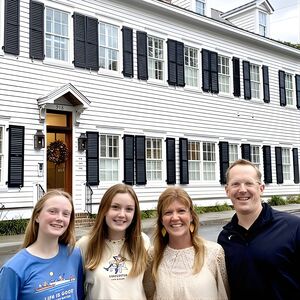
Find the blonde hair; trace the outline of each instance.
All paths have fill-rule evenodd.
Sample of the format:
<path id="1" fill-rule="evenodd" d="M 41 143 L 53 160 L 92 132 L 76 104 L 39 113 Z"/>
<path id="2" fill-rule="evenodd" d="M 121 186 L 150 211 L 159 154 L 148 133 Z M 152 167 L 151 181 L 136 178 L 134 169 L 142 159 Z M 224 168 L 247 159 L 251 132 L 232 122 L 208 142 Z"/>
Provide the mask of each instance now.
<path id="1" fill-rule="evenodd" d="M 44 207 L 46 201 L 52 198 L 57 197 L 64 197 L 69 200 L 72 208 L 69 225 L 66 231 L 59 237 L 58 242 L 67 245 L 72 249 L 74 248 L 76 240 L 75 233 L 75 216 L 74 207 L 73 203 L 72 198 L 69 193 L 63 191 L 57 190 L 51 190 L 42 196 L 38 201 L 35 206 L 33 210 L 32 215 L 26 228 L 24 240 L 21 248 L 26 248 L 35 242 L 38 239 L 39 223 L 35 221 Z"/>
<path id="2" fill-rule="evenodd" d="M 195 250 L 195 254 L 193 268 L 193 274 L 198 273 L 201 269 L 203 265 L 204 261 L 204 242 L 202 238 L 198 235 L 198 231 L 200 222 L 197 214 L 194 210 L 192 201 L 190 197 L 186 191 L 179 187 L 169 187 L 161 194 L 158 200 L 157 209 L 157 222 L 156 227 L 154 233 L 154 249 L 153 258 L 152 275 L 155 280 L 157 279 L 157 274 L 159 265 L 162 259 L 164 251 L 168 243 L 169 238 L 167 232 L 165 236 L 162 235 L 162 230 L 163 226 L 162 221 L 163 215 L 166 210 L 174 201 L 178 201 L 186 207 L 190 209 L 193 221 L 192 222 L 194 226 L 194 231 L 190 233 L 191 235 L 191 241 L 193 246 Z"/>
<path id="3" fill-rule="evenodd" d="M 85 267 L 89 270 L 94 270 L 99 264 L 103 255 L 105 246 L 105 241 L 108 237 L 108 228 L 105 217 L 111 205 L 113 198 L 118 194 L 123 193 L 121 194 L 127 193 L 132 197 L 135 203 L 135 209 L 133 218 L 131 223 L 126 230 L 125 237 L 125 242 L 120 252 L 127 251 L 132 262 L 132 267 L 129 276 L 136 276 L 145 271 L 148 257 L 147 252 L 145 248 L 141 230 L 141 214 L 138 199 L 136 194 L 132 187 L 124 184 L 117 184 L 110 187 L 103 196 L 100 203 L 95 223 L 90 233 L 85 259 Z"/>

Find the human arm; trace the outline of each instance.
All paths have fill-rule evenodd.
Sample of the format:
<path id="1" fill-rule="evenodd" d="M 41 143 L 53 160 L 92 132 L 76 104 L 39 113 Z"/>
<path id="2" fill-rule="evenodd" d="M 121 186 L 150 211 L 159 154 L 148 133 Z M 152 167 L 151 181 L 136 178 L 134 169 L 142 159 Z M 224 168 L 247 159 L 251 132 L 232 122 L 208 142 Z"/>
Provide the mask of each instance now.
<path id="1" fill-rule="evenodd" d="M 229 288 L 227 272 L 226 268 L 225 257 L 224 251 L 222 247 L 220 246 L 218 249 L 216 257 L 217 269 L 217 284 L 220 295 L 220 299 L 223 299 L 223 292 L 225 288 L 225 292 L 229 300 L 230 291 Z"/>
<path id="2" fill-rule="evenodd" d="M 1 268 L 0 273 L 0 283 L 1 289 L 0 296 L 0 300 L 16 300 L 20 299 L 19 294 L 21 283 L 19 276 L 17 275 L 15 271 L 8 267 L 3 267 Z"/>
<path id="3" fill-rule="evenodd" d="M 148 264 L 144 274 L 143 281 L 143 285 L 145 293 L 147 300 L 152 300 L 154 295 L 155 289 L 155 282 L 152 275 L 152 257 L 151 250 L 149 250 L 149 253 Z"/>

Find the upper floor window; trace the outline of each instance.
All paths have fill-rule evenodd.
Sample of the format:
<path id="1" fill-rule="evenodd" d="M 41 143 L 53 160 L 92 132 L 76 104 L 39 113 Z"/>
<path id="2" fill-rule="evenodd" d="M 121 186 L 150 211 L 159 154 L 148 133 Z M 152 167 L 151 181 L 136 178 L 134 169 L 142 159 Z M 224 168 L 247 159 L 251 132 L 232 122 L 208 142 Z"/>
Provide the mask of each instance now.
<path id="1" fill-rule="evenodd" d="M 224 56 L 218 55 L 218 71 L 219 87 L 219 91 L 228 94 L 230 91 L 230 75 L 229 62 L 229 58 Z"/>
<path id="2" fill-rule="evenodd" d="M 238 158 L 239 157 L 238 152 L 238 145 L 236 144 L 229 144 L 229 165 L 232 165 Z"/>
<path id="3" fill-rule="evenodd" d="M 100 136 L 100 181 L 118 181 L 119 179 L 119 164 L 120 166 L 119 157 L 119 136 L 113 135 L 104 135 L 104 134 Z"/>
<path id="4" fill-rule="evenodd" d="M 260 97 L 260 70 L 259 66 L 254 64 L 250 64 L 250 72 L 251 90 L 251 94 L 253 98 L 259 99 Z"/>
<path id="5" fill-rule="evenodd" d="M 267 32 L 267 14 L 263 12 L 260 11 L 259 14 L 259 34 L 263 36 L 266 36 Z"/>
<path id="6" fill-rule="evenodd" d="M 251 161 L 259 170 L 260 168 L 260 148 L 259 146 L 255 146 L 251 145 L 250 152 L 251 150 Z"/>
<path id="7" fill-rule="evenodd" d="M 163 73 L 164 67 L 164 47 L 163 39 L 162 39 L 155 37 L 148 36 L 148 68 L 149 78 L 160 80 L 163 80 L 164 72 Z"/>
<path id="8" fill-rule="evenodd" d="M 286 73 L 285 80 L 286 96 L 286 101 L 287 105 L 293 105 L 293 75 L 288 73 Z"/>
<path id="9" fill-rule="evenodd" d="M 192 180 L 200 180 L 201 161 L 201 157 L 200 142 L 194 141 L 189 141 L 188 146 L 188 159 L 189 179 Z"/>
<path id="10" fill-rule="evenodd" d="M 284 181 L 292 180 L 291 179 L 291 164 L 290 153 L 290 149 L 288 148 L 282 148 L 282 159 L 283 177 Z"/>
<path id="11" fill-rule="evenodd" d="M 46 20 L 45 43 L 45 56 L 48 58 L 63 61 L 68 61 L 69 55 L 69 14 L 65 12 L 55 9 L 46 7 Z"/>
<path id="12" fill-rule="evenodd" d="M 204 181 L 208 181 L 215 180 L 216 178 L 216 156 L 215 143 L 209 142 L 203 142 L 203 179 Z"/>
<path id="13" fill-rule="evenodd" d="M 152 181 L 161 181 L 162 179 L 162 168 L 163 164 L 162 159 L 162 139 L 158 138 L 147 138 L 146 141 L 146 172 L 147 180 Z"/>
<path id="14" fill-rule="evenodd" d="M 115 71 L 119 71 L 119 30 L 118 26 L 101 22 L 99 24 L 99 68 Z"/>
<path id="15" fill-rule="evenodd" d="M 206 1 L 204 0 L 195 0 L 195 9 L 196 13 L 200 14 L 201 15 L 205 15 L 205 9 Z"/>
<path id="16" fill-rule="evenodd" d="M 4 134 L 4 127 L 2 126 L 0 126 L 0 185 L 4 185 L 3 180 L 4 173 L 3 175 L 4 169 L 3 171 L 4 165 Z"/>
<path id="17" fill-rule="evenodd" d="M 198 63 L 198 49 L 191 47 L 187 46 L 186 45 L 184 50 L 185 52 L 185 81 L 186 85 L 196 87 L 198 86 L 198 78 L 199 74 Z"/>

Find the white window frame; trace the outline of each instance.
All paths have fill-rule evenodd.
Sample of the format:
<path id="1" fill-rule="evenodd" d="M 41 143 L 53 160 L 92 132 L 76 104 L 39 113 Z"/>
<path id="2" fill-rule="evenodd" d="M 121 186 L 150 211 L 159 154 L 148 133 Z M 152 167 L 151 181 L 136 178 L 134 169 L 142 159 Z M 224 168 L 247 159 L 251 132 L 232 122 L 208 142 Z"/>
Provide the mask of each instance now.
<path id="1" fill-rule="evenodd" d="M 289 106 L 294 106 L 295 102 L 294 97 L 294 78 L 293 74 L 286 72 L 285 75 L 285 88 L 286 100 L 286 104 Z"/>
<path id="2" fill-rule="evenodd" d="M 3 47 L 4 45 L 4 16 L 5 2 L 4 0 L 0 0 L 0 55 L 4 55 Z"/>
<path id="3" fill-rule="evenodd" d="M 4 186 L 4 162 L 5 158 L 4 151 L 5 136 L 4 135 L 5 131 L 5 127 L 0 124 L 0 186 Z"/>
<path id="4" fill-rule="evenodd" d="M 217 179 L 217 146 L 215 142 L 209 141 L 203 141 L 202 144 L 202 163 L 203 177 L 203 181 L 206 182 L 215 182 Z M 211 152 L 214 156 L 214 160 L 204 160 L 206 155 L 204 155 L 204 144 L 209 144 L 213 146 L 214 150 L 215 151 Z M 214 174 L 214 178 L 213 178 L 206 179 L 205 176 L 206 173 L 210 174 L 208 173 Z M 214 167 L 210 168 L 210 172 L 206 172 L 207 168 L 208 165 L 210 165 Z M 208 150 L 207 153 L 209 153 Z"/>
<path id="5" fill-rule="evenodd" d="M 98 58 L 99 62 L 99 73 L 108 74 L 121 75 L 122 69 L 122 46 L 121 29 L 121 25 L 120 23 L 112 22 L 111 20 L 104 18 L 101 17 L 99 20 L 98 29 L 98 34 L 99 50 L 99 54 Z M 112 26 L 117 28 L 117 44 L 118 42 L 117 48 L 114 48 L 114 51 L 117 51 L 117 61 L 118 65 L 117 70 L 111 70 L 107 68 L 107 65 L 105 68 L 101 68 L 100 65 L 100 50 L 102 46 L 101 47 L 100 40 L 101 24 Z M 105 49 L 109 49 L 108 48 L 106 43 Z M 108 61 L 105 61 L 105 66 L 107 62 Z"/>
<path id="6" fill-rule="evenodd" d="M 186 86 L 194 88 L 198 88 L 199 86 L 200 78 L 199 73 L 200 75 L 199 68 L 199 49 L 195 47 L 187 45 L 185 45 L 184 50 L 185 71 L 185 82 Z M 192 53 L 191 52 L 197 55 L 194 56 L 190 55 Z M 189 77 L 188 73 L 189 74 L 191 75 Z M 190 63 L 193 62 L 195 63 Z"/>
<path id="7" fill-rule="evenodd" d="M 188 158 L 189 176 L 189 180 L 192 181 L 201 181 L 201 172 L 202 168 L 201 163 L 201 143 L 200 141 L 192 140 L 188 140 Z"/>
<path id="8" fill-rule="evenodd" d="M 230 57 L 226 56 L 227 55 L 218 54 L 218 67 L 219 87 L 219 92 L 223 94 L 229 95 L 231 91 L 231 81 L 230 62 Z M 228 65 L 222 63 L 226 60 L 228 63 Z M 228 87 L 228 91 L 225 90 L 224 87 Z M 224 71 L 225 69 L 225 73 Z M 224 82 L 223 80 L 224 78 Z"/>
<path id="9" fill-rule="evenodd" d="M 162 182 L 162 181 L 164 177 L 164 154 L 163 156 L 164 151 L 163 138 L 161 137 L 151 136 L 147 136 L 146 139 L 146 145 L 145 149 L 146 153 L 145 152 L 146 162 L 146 174 L 147 182 Z M 154 141 L 159 141 L 160 143 L 160 148 L 155 148 L 153 147 Z M 161 154 L 157 157 L 154 157 L 155 149 L 160 149 L 158 153 Z M 148 146 L 150 141 L 150 151 L 148 151 Z M 153 165 L 156 165 L 156 168 L 152 168 Z M 160 176 L 156 175 L 160 174 Z M 147 155 L 150 154 L 150 156 Z M 151 164 L 151 169 L 150 167 Z"/>
<path id="10" fill-rule="evenodd" d="M 291 149 L 288 147 L 282 147 L 282 163 L 283 181 L 286 182 L 291 182 L 292 180 L 292 162 Z"/>
<path id="11" fill-rule="evenodd" d="M 51 5 L 49 5 L 45 4 L 44 17 L 44 52 L 45 56 L 43 62 L 45 63 L 63 65 L 67 66 L 71 66 L 71 57 L 74 57 L 73 42 L 73 25 L 71 15 L 72 11 L 66 9 L 66 7 L 59 5 L 52 5 L 52 2 Z M 67 54 L 67 60 L 64 60 L 56 59 L 52 57 L 47 57 L 46 54 L 46 49 L 47 41 L 46 37 L 47 33 L 46 31 L 47 27 L 47 10 L 49 9 L 59 11 L 68 15 L 68 19 L 67 24 L 68 27 L 67 40 L 68 49 Z"/>
<path id="12" fill-rule="evenodd" d="M 100 182 L 116 182 L 120 181 L 120 173 L 121 175 L 120 168 L 121 164 L 120 157 L 120 135 L 108 133 L 101 133 L 100 136 Z M 116 139 L 118 144 L 117 147 L 117 154 L 116 156 L 112 155 L 110 155 L 110 149 L 116 147 L 113 145 L 109 145 L 109 140 L 112 139 Z M 104 136 L 105 138 L 105 156 L 103 156 L 103 147 L 102 140 Z M 104 162 L 106 164 L 107 162 L 111 164 L 111 168 L 102 168 Z M 107 179 L 107 172 L 108 172 L 112 173 L 110 179 Z M 117 175 L 115 179 L 113 177 L 113 173 L 117 171 Z M 114 163 L 117 163 L 117 168 L 114 168 Z M 103 173 L 103 171 L 105 175 L 103 178 Z"/>
<path id="13" fill-rule="evenodd" d="M 261 146 L 257 145 L 250 145 L 250 149 L 251 161 L 260 171 L 261 169 Z"/>
<path id="14" fill-rule="evenodd" d="M 195 11 L 197 14 L 205 16 L 206 14 L 206 0 L 195 0 Z"/>
<path id="15" fill-rule="evenodd" d="M 233 164 L 238 158 L 239 160 L 239 149 L 240 145 L 235 143 L 229 143 L 229 166 Z"/>
<path id="16" fill-rule="evenodd" d="M 258 25 L 259 29 L 258 31 L 260 35 L 266 37 L 268 34 L 268 26 L 267 13 L 260 11 L 258 11 Z"/>
<path id="17" fill-rule="evenodd" d="M 2 178 L 0 178 L 0 190 L 7 190 L 7 184 L 6 186 L 8 167 L 8 133 L 7 129 L 9 126 L 8 118 L 9 120 L 9 118 L 0 116 L 0 125 L 3 129 L 2 144 L 3 149 L 2 150 L 2 164 L 3 162 L 2 169 L 2 175 L 1 173 Z"/>
<path id="18" fill-rule="evenodd" d="M 261 66 L 257 64 L 253 63 L 250 63 L 250 73 L 251 91 L 251 97 L 258 100 L 261 99 L 261 77 L 262 79 L 261 70 Z"/>

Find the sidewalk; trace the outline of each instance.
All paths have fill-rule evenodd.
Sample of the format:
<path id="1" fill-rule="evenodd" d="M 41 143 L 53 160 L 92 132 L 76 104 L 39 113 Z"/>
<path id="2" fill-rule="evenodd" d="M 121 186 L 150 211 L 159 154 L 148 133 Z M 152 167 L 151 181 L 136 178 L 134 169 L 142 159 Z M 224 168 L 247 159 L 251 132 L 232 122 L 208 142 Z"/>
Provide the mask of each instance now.
<path id="1" fill-rule="evenodd" d="M 200 221 L 201 226 L 221 224 L 226 224 L 231 218 L 235 212 L 234 210 L 230 210 L 232 211 L 213 212 L 201 214 L 199 215 Z M 2 254 L 15 253 L 20 247 L 23 240 L 24 235 L 15 235 L 11 236 L 0 236 L 0 255 Z M 142 228 L 143 232 L 144 232 L 150 236 L 155 225 L 156 219 L 143 219 L 142 222 Z M 285 205 L 273 207 L 274 209 L 291 213 L 300 212 L 300 204 L 288 204 L 290 205 Z M 82 236 L 88 233 L 91 227 L 83 227 L 81 228 L 76 228 L 76 238 L 78 239 Z"/>

